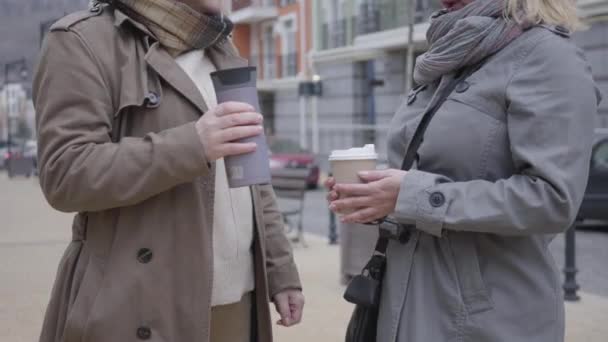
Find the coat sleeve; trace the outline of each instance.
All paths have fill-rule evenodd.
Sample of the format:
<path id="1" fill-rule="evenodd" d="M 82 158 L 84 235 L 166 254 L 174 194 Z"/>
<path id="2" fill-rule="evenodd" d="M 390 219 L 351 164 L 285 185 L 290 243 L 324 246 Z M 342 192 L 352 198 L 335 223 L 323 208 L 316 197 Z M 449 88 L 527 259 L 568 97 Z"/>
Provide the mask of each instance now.
<path id="1" fill-rule="evenodd" d="M 569 43 L 555 39 L 545 39 L 538 43 L 522 61 L 506 89 L 507 105 L 507 127 L 513 162 L 517 171 L 510 178 L 492 182 L 481 180 L 454 182 L 440 175 L 419 171 L 411 171 L 403 178 L 394 216 L 399 220 L 408 223 L 415 222 L 418 229 L 440 237 L 444 230 L 479 232 L 503 235 L 525 235 L 564 232 L 576 218 L 587 185 L 595 122 L 600 96 L 591 75 L 591 71 L 581 51 Z"/>
<path id="2" fill-rule="evenodd" d="M 265 233 L 266 261 L 267 273 L 269 288 L 269 292 L 271 299 L 277 294 L 288 289 L 302 289 L 297 267 L 294 260 L 291 246 L 284 232 L 284 226 L 281 214 L 278 208 L 274 191 L 271 185 L 260 186 L 260 192 L 263 209 L 263 217 Z"/>
<path id="3" fill-rule="evenodd" d="M 203 148 L 193 123 L 149 134 L 142 138 L 125 138 L 119 143 L 112 143 L 110 135 L 114 111 L 109 86 L 85 40 L 76 31 L 54 31 L 49 34 L 41 55 L 33 86 L 33 94 L 37 117 L 37 125 L 39 136 L 39 158 L 41 186 L 48 201 L 56 209 L 67 212 L 81 211 L 98 211 L 137 204 L 151 197 L 209 172 L 209 167 L 203 152 Z"/>

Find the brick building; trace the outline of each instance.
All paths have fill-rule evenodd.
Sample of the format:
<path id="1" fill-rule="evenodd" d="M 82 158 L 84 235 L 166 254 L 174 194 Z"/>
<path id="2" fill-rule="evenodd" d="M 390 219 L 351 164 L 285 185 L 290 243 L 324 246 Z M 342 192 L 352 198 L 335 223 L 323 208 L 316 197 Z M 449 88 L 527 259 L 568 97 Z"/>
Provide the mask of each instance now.
<path id="1" fill-rule="evenodd" d="M 234 36 L 235 42 L 242 56 L 249 59 L 250 64 L 258 68 L 258 85 L 262 107 L 266 118 L 267 131 L 271 134 L 278 132 L 286 136 L 297 137 L 299 133 L 299 125 L 292 125 L 290 121 L 301 122 L 300 118 L 309 110 L 307 104 L 301 101 L 298 95 L 299 84 L 310 77 L 308 55 L 312 48 L 312 0 L 232 0 L 230 17 L 236 25 Z"/>

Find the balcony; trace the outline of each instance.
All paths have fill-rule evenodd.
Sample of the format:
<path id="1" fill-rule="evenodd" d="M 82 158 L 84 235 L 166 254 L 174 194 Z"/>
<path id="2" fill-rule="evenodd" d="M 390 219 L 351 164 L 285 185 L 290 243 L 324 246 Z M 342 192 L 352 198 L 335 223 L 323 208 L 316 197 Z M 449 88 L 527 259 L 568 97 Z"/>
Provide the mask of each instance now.
<path id="1" fill-rule="evenodd" d="M 284 78 L 296 77 L 298 73 L 298 53 L 291 53 L 282 56 L 279 60 L 281 64 L 280 71 L 281 69 L 281 77 Z"/>
<path id="2" fill-rule="evenodd" d="M 275 0 L 232 0 L 232 11 L 230 18 L 235 24 L 251 24 L 278 17 L 278 10 L 274 1 Z"/>
<path id="3" fill-rule="evenodd" d="M 272 80 L 276 79 L 278 75 L 277 69 L 277 59 L 274 54 L 270 55 L 266 54 L 261 56 L 255 55 L 250 57 L 249 63 L 251 66 L 255 66 L 258 70 L 258 80 Z"/>
<path id="4" fill-rule="evenodd" d="M 357 23 L 357 31 L 358 35 L 364 35 L 372 33 L 397 29 L 408 25 L 409 13 L 407 6 L 408 3 L 404 1 L 386 0 L 364 0 L 361 4 L 359 10 L 359 15 Z M 416 7 L 415 11 L 414 24 L 420 24 L 428 21 L 432 13 L 440 8 L 440 4 L 439 0 L 416 0 Z"/>
<path id="5" fill-rule="evenodd" d="M 580 0 L 576 2 L 578 3 L 579 13 L 583 18 L 598 17 L 596 16 L 608 15 L 608 0 Z"/>
<path id="6" fill-rule="evenodd" d="M 349 19 L 342 19 L 329 23 L 324 23 L 321 29 L 322 31 L 322 48 L 323 50 L 339 48 L 352 44 L 352 38 L 349 34 L 349 24 L 352 28 L 356 19 L 354 18 Z"/>

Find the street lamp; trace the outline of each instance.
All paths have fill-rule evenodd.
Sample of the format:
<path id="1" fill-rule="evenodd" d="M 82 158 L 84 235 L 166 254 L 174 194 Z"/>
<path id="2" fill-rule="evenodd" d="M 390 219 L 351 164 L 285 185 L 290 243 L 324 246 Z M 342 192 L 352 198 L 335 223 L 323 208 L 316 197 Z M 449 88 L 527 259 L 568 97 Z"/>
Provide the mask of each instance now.
<path id="1" fill-rule="evenodd" d="M 22 80 L 26 80 L 28 76 L 27 62 L 25 58 L 22 58 L 18 60 L 10 61 L 5 64 L 4 71 L 4 87 L 6 106 L 6 113 L 7 135 L 7 151 L 9 157 L 7 161 L 9 169 L 10 170 L 11 151 L 12 139 L 12 132 L 11 125 L 12 121 L 10 115 L 11 107 L 10 109 L 9 92 L 9 86 L 10 84 L 9 79 L 11 70 L 16 70 L 14 69 L 20 68 L 19 74 Z"/>

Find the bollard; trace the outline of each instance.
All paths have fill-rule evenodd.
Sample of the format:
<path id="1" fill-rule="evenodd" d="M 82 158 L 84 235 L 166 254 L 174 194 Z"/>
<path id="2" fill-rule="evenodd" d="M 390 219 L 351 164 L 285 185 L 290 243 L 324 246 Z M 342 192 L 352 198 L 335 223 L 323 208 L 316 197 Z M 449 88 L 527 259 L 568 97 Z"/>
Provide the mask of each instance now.
<path id="1" fill-rule="evenodd" d="M 578 271 L 576 267 L 576 232 L 577 222 L 575 222 L 571 228 L 565 233 L 565 264 L 564 268 L 565 280 L 563 285 L 564 293 L 564 300 L 569 301 L 577 301 L 581 299 L 577 294 L 577 292 L 580 288 L 576 280 L 576 275 Z"/>
<path id="2" fill-rule="evenodd" d="M 329 218 L 329 244 L 332 245 L 337 245 L 338 243 L 338 238 L 336 222 L 336 216 L 330 209 L 329 213 L 330 217 Z"/>
<path id="3" fill-rule="evenodd" d="M 336 222 L 336 215 L 330 209 L 329 212 L 329 244 L 332 245 L 337 245 L 338 243 L 338 238 Z M 330 172 L 329 177 L 333 176 Z"/>

